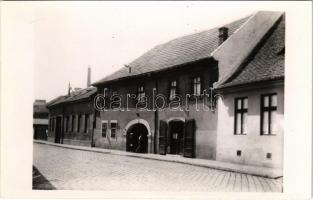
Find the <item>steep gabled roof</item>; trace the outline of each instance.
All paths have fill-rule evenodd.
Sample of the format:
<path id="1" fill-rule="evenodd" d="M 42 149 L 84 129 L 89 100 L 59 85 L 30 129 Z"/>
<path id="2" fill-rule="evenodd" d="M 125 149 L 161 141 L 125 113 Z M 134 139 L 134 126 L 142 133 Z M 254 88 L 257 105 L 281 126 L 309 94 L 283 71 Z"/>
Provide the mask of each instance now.
<path id="1" fill-rule="evenodd" d="M 68 95 L 60 96 L 54 99 L 47 103 L 47 107 L 50 107 L 63 104 L 66 103 L 77 102 L 75 101 L 83 100 L 88 98 L 97 92 L 97 88 L 93 87 L 87 87 L 89 88 L 82 89 L 77 91 L 71 92 L 69 96 Z"/>
<path id="2" fill-rule="evenodd" d="M 258 49 L 250 55 L 239 71 L 235 72 L 226 82 L 218 86 L 218 88 L 223 88 L 250 83 L 271 80 L 283 79 L 284 77 L 285 46 L 285 16 L 283 15 L 278 22 L 273 28 L 262 42 Z"/>
<path id="3" fill-rule="evenodd" d="M 155 72 L 184 64 L 189 63 L 200 60 L 210 57 L 210 55 L 218 46 L 218 28 L 214 28 L 212 29 L 193 34 L 188 35 L 174 39 L 166 43 L 157 46 L 147 52 L 129 64 L 128 66 L 131 67 L 131 74 L 128 69 L 124 67 L 112 74 L 92 84 L 97 85 L 114 80 L 131 77 L 134 76 L 151 72 Z M 249 17 L 244 18 L 225 25 L 224 26 L 228 28 L 228 35 L 230 36 L 247 21 Z"/>

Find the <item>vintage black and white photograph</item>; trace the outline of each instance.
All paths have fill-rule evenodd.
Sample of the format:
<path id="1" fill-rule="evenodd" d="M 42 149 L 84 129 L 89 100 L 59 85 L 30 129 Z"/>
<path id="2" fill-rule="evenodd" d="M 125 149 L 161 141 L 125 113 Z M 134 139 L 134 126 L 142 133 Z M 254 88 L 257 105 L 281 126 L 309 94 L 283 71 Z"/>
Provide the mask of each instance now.
<path id="1" fill-rule="evenodd" d="M 280 199 L 307 197 L 311 190 L 310 152 L 312 141 L 309 122 L 312 118 L 310 89 L 312 70 L 310 55 L 312 38 L 312 26 L 307 25 L 311 20 L 305 3 L 231 2 L 181 1 L 177 2 L 71 1 L 40 1 L 6 3 L 1 8 L 1 48 L 2 58 L 1 93 L 1 112 L 1 189 L 8 197 L 107 198 L 111 197 L 130 198 L 163 199 L 181 198 L 190 199 L 214 197 L 240 198 L 246 196 L 249 200 L 257 194 L 266 199 L 271 196 Z"/>
<path id="2" fill-rule="evenodd" d="M 79 7 L 45 7 L 37 13 L 39 17 L 36 29 L 39 41 L 35 48 L 41 56 L 35 70 L 35 78 L 43 82 L 35 82 L 35 96 L 46 97 L 34 99 L 33 190 L 99 190 L 158 191 L 283 192 L 284 99 L 285 27 L 286 15 L 284 11 L 269 11 L 263 10 L 231 14 L 221 11 L 219 15 L 201 12 L 201 17 L 188 16 L 193 13 L 187 4 L 180 22 L 166 11 L 160 20 L 140 13 L 136 16 L 114 5 L 111 7 L 118 10 L 113 14 L 104 14 L 106 6 L 85 15 Z M 175 23 L 183 27 L 175 31 L 168 27 Z M 154 42 L 145 41 L 148 34 L 152 34 Z M 201 20 L 201 23 L 192 24 L 194 20 Z M 57 23 L 58 17 L 64 22 Z"/>

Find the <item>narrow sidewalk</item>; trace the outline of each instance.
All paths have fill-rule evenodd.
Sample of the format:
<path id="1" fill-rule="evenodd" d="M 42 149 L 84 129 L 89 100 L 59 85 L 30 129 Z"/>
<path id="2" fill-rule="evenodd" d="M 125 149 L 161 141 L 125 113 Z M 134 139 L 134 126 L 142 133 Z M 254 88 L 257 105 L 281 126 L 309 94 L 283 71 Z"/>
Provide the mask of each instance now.
<path id="1" fill-rule="evenodd" d="M 147 159 L 151 159 L 155 160 L 180 163 L 209 168 L 234 172 L 242 173 L 247 174 L 265 177 L 272 178 L 278 178 L 283 176 L 282 169 L 276 169 L 264 167 L 255 166 L 247 165 L 243 165 L 231 163 L 222 162 L 213 160 L 200 159 L 196 158 L 186 158 L 181 156 L 173 155 L 146 154 L 142 154 L 122 151 L 118 150 L 106 149 L 91 147 L 82 146 L 78 146 L 63 144 L 59 144 L 46 141 L 34 140 L 35 143 L 50 145 L 65 148 L 80 150 L 94 152 L 109 154 L 122 156 L 126 156 Z"/>

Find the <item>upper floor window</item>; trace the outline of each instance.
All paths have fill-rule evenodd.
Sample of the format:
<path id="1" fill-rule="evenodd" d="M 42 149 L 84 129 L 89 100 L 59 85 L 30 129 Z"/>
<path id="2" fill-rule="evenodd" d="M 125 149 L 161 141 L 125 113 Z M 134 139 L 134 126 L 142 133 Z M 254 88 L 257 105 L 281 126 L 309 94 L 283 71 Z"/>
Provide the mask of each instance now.
<path id="1" fill-rule="evenodd" d="M 277 95 L 276 93 L 274 94 L 270 94 L 262 95 L 261 104 L 261 135 L 272 135 L 276 134 L 277 129 L 276 126 L 277 122 L 276 118 L 277 112 Z"/>
<path id="2" fill-rule="evenodd" d="M 137 100 L 140 102 L 144 101 L 145 99 L 144 100 L 145 95 L 144 86 L 138 86 L 137 91 Z"/>
<path id="3" fill-rule="evenodd" d="M 192 79 L 193 88 L 192 89 L 193 95 L 198 96 L 202 95 L 201 94 L 201 79 L 200 77 L 196 77 Z"/>
<path id="4" fill-rule="evenodd" d="M 177 81 L 171 81 L 170 84 L 170 93 L 169 100 L 171 100 L 175 99 L 177 91 Z"/>
<path id="5" fill-rule="evenodd" d="M 236 98 L 235 101 L 235 134 L 238 135 L 243 135 L 247 134 L 247 122 L 248 104 L 248 99 L 247 97 L 243 97 L 241 98 Z"/>
<path id="6" fill-rule="evenodd" d="M 117 121 L 112 121 L 114 120 L 110 121 L 111 136 L 111 138 L 115 138 L 116 137 L 117 127 Z"/>

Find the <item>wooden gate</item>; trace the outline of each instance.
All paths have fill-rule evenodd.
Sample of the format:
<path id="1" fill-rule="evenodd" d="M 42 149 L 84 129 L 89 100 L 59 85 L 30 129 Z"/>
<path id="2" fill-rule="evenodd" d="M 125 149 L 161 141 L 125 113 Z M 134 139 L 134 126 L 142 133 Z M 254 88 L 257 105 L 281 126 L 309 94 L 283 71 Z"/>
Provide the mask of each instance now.
<path id="1" fill-rule="evenodd" d="M 184 140 L 184 157 L 186 157 L 193 158 L 195 155 L 194 143 L 195 127 L 195 120 L 193 119 L 187 119 L 185 123 Z"/>

